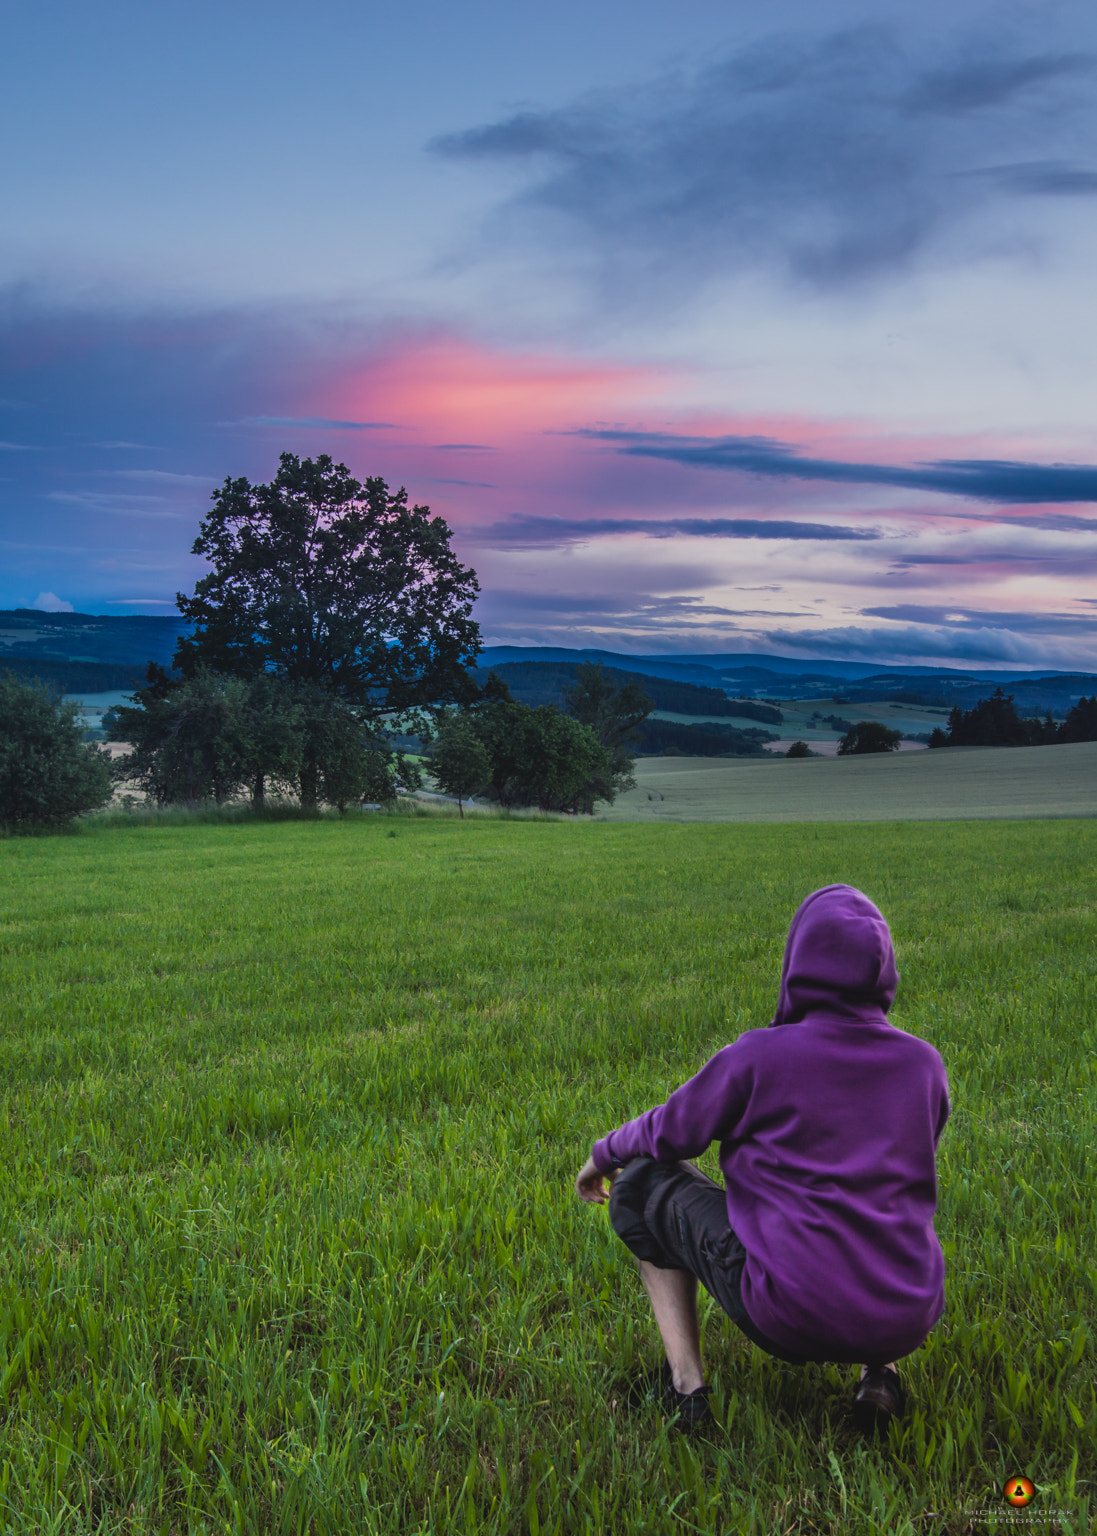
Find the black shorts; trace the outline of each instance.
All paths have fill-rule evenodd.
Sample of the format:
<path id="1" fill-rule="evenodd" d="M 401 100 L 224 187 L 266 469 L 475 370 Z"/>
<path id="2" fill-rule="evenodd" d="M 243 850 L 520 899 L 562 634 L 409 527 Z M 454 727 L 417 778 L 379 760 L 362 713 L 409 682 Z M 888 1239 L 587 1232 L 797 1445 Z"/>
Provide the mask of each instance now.
<path id="1" fill-rule="evenodd" d="M 803 1364 L 805 1360 L 769 1340 L 753 1323 L 741 1299 L 741 1277 L 747 1253 L 730 1225 L 724 1188 L 689 1163 L 660 1163 L 646 1156 L 630 1160 L 614 1179 L 610 1201 L 610 1219 L 615 1232 L 636 1256 L 660 1268 L 685 1270 L 693 1274 L 743 1333 L 768 1354 L 790 1363 Z"/>

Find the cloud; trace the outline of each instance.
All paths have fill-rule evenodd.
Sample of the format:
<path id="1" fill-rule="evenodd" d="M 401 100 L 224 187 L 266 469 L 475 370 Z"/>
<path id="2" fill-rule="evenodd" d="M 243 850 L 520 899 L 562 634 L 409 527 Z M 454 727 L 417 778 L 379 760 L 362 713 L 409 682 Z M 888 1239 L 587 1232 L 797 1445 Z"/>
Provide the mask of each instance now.
<path id="1" fill-rule="evenodd" d="M 234 426 L 238 425 L 268 427 L 287 427 L 313 429 L 364 430 L 398 429 L 397 424 L 389 422 L 365 422 L 318 417 L 251 416 L 243 418 L 237 422 L 227 422 L 222 425 Z"/>
<path id="2" fill-rule="evenodd" d="M 721 634 L 739 629 L 737 611 L 709 603 L 694 595 L 632 592 L 627 595 L 548 593 L 496 589 L 484 594 L 477 605 L 477 618 L 484 632 L 510 643 L 581 645 L 588 642 L 582 637 L 605 636 L 608 625 L 616 643 L 631 644 L 629 637 L 645 637 L 650 645 L 654 636 L 661 645 L 667 635 L 686 634 L 706 642 L 716 631 Z"/>
<path id="3" fill-rule="evenodd" d="M 890 627 L 839 626 L 827 629 L 768 629 L 764 636 L 771 645 L 811 651 L 825 656 L 905 661 L 1001 662 L 1061 669 L 1077 667 L 1081 658 L 1076 643 L 1070 649 L 1027 636 L 1005 627 L 986 626 L 958 632 L 952 627 L 909 625 Z M 1097 663 L 1097 646 L 1092 659 L 1087 664 Z"/>
<path id="4" fill-rule="evenodd" d="M 497 452 L 496 448 L 487 445 L 468 443 L 444 443 L 432 446 L 438 451 L 481 452 Z"/>
<path id="5" fill-rule="evenodd" d="M 72 492 L 50 491 L 44 493 L 44 500 L 74 506 L 87 512 L 98 514 L 106 513 L 158 519 L 193 519 L 195 513 L 173 510 L 164 505 L 155 505 L 164 502 L 164 498 L 154 495 L 141 496 L 92 491 L 76 491 Z"/>
<path id="6" fill-rule="evenodd" d="M 74 611 L 72 603 L 59 598 L 56 594 L 50 591 L 41 591 L 31 605 L 33 609 L 49 613 L 70 613 Z"/>
<path id="7" fill-rule="evenodd" d="M 481 528 L 465 530 L 467 538 L 489 541 L 502 547 L 532 544 L 557 545 L 630 534 L 640 534 L 653 538 L 689 537 L 744 539 L 838 541 L 875 541 L 883 536 L 876 530 L 782 520 L 702 518 L 642 519 L 636 517 L 568 519 L 549 516 L 519 515 Z"/>
<path id="8" fill-rule="evenodd" d="M 1088 196 L 1097 194 L 1097 171 L 1075 167 L 1065 162 L 1049 160 L 1020 162 L 1010 165 L 988 167 L 962 174 L 998 183 L 1003 190 L 1038 196 Z"/>
<path id="9" fill-rule="evenodd" d="M 1030 86 L 1052 82 L 1091 70 L 1092 62 L 1088 56 L 1061 53 L 1039 56 L 991 59 L 970 57 L 927 72 L 913 87 L 904 104 L 909 111 L 957 115 L 1010 103 Z"/>
<path id="10" fill-rule="evenodd" d="M 139 470 L 117 470 L 96 472 L 108 477 L 150 482 L 154 483 L 183 485 L 194 484 L 208 486 L 214 483 L 213 477 L 191 474 L 164 471 L 152 469 Z"/>
<path id="11" fill-rule="evenodd" d="M 1097 616 L 1056 612 L 1034 614 L 1004 611 L 967 610 L 955 607 L 912 604 L 899 604 L 861 609 L 863 616 L 949 627 L 951 631 L 981 631 L 998 628 L 1026 634 L 1068 635 L 1074 633 L 1097 640 Z"/>
<path id="12" fill-rule="evenodd" d="M 816 288 L 833 289 L 902 271 L 956 227 L 1022 195 L 1067 196 L 1090 190 L 1093 168 L 1074 159 L 1090 142 L 1091 105 L 1077 86 L 1094 72 L 1093 56 L 1077 48 L 1047 51 L 1045 23 L 1033 20 L 1031 40 L 996 24 L 981 36 L 911 45 L 892 28 L 868 24 L 806 39 L 778 36 L 694 74 L 671 75 L 548 110 L 530 110 L 433 140 L 436 154 L 470 162 L 505 162 L 520 167 L 525 186 L 508 207 L 511 226 L 556 236 L 601 262 L 607 297 L 726 274 L 737 267 L 776 268 Z"/>
<path id="13" fill-rule="evenodd" d="M 584 428 L 580 435 L 615 444 L 621 454 L 666 460 L 688 466 L 737 472 L 781 479 L 899 487 L 1004 504 L 1072 503 L 1097 501 L 1097 465 L 1058 464 L 1046 465 L 1004 460 L 936 460 L 911 468 L 868 463 L 802 457 L 794 446 L 763 436 L 731 436 L 720 438 L 676 437 L 666 434 Z"/>

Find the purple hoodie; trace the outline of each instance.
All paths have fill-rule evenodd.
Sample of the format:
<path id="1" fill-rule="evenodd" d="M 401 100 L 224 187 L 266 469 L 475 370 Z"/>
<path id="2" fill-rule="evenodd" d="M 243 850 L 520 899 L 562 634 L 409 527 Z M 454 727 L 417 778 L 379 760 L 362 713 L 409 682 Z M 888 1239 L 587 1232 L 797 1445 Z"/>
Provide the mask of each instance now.
<path id="1" fill-rule="evenodd" d="M 641 1154 L 663 1161 L 691 1160 L 718 1139 L 730 1222 L 746 1251 L 741 1298 L 756 1327 L 775 1343 L 806 1358 L 841 1362 L 899 1358 L 920 1346 L 944 1308 L 943 1258 L 933 1227 L 936 1198 L 935 1148 L 950 1112 L 942 1058 L 931 1045 L 894 1027 L 886 1019 L 899 980 L 890 933 L 880 912 L 862 893 L 846 885 L 831 885 L 808 896 L 793 918 L 786 946 L 777 1011 L 770 1027 L 747 1032 L 723 1049 L 667 1100 L 596 1142 L 592 1159 L 604 1174 Z"/>

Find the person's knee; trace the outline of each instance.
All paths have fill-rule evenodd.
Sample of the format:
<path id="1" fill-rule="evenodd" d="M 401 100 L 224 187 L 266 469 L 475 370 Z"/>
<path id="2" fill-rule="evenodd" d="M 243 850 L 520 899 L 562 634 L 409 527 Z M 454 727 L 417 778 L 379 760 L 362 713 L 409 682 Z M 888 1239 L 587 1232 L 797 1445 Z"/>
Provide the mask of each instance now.
<path id="1" fill-rule="evenodd" d="M 659 1183 L 664 1176 L 662 1170 L 668 1168 L 647 1157 L 632 1159 L 620 1172 L 614 1182 L 609 1203 L 610 1219 L 614 1231 L 638 1259 L 652 1263 L 661 1268 L 668 1268 L 668 1258 L 646 1218 L 645 1213 L 650 1201 L 653 1183 Z"/>

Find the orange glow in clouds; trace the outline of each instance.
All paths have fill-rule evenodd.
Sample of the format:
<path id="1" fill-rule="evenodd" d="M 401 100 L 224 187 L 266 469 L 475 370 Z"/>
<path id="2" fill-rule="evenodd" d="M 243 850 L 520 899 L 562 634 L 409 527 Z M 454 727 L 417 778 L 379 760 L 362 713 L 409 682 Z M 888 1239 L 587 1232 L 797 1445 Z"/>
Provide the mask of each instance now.
<path id="1" fill-rule="evenodd" d="M 677 381 L 668 372 L 650 367 L 602 364 L 547 356 L 500 354 L 461 340 L 446 339 L 383 354 L 338 382 L 328 406 L 333 414 L 356 419 L 392 421 L 436 439 L 492 443 L 524 433 L 583 426 L 620 406 L 633 409 L 673 390 Z"/>
<path id="2" fill-rule="evenodd" d="M 650 364 L 601 362 L 549 354 L 506 354 L 455 336 L 397 343 L 340 373 L 321 402 L 310 398 L 306 411 L 342 419 L 390 421 L 408 433 L 406 446 L 443 442 L 472 442 L 500 446 L 518 437 L 597 426 L 701 436 L 760 436 L 788 444 L 804 455 L 901 465 L 955 457 L 1015 457 L 1000 442 L 974 437 L 881 435 L 870 421 L 812 419 L 750 405 L 701 403 L 712 383 L 700 372 Z"/>

